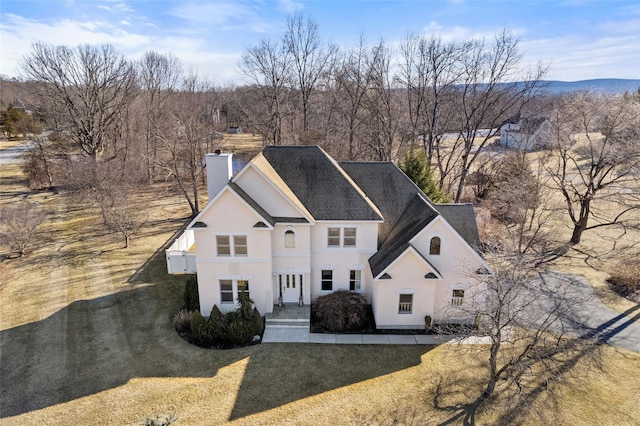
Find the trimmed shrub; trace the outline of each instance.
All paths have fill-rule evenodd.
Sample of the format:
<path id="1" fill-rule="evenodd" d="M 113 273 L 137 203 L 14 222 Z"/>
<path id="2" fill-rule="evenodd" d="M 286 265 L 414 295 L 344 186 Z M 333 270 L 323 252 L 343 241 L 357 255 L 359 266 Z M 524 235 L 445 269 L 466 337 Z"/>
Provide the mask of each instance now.
<path id="1" fill-rule="evenodd" d="M 263 333 L 264 327 L 262 317 L 250 298 L 242 292 L 239 296 L 240 307 L 232 312 L 222 313 L 218 307 L 214 305 L 207 321 L 197 310 L 190 314 L 189 327 L 192 333 L 193 343 L 202 347 L 209 347 L 214 346 L 226 348 L 232 346 L 241 346 L 251 343 L 254 335 Z M 183 323 L 183 316 L 187 315 L 181 311 L 176 316 L 176 330 L 178 330 L 178 316 Z"/>
<path id="2" fill-rule="evenodd" d="M 195 276 L 187 279 L 185 286 L 184 297 L 184 302 L 186 310 L 191 311 L 199 310 L 200 308 L 197 279 Z"/>
<path id="3" fill-rule="evenodd" d="M 256 333 L 256 329 L 254 321 L 243 319 L 238 317 L 231 321 L 228 326 L 227 335 L 228 339 L 235 345 L 245 345 L 251 342 L 253 337 Z"/>
<path id="4" fill-rule="evenodd" d="M 253 336 L 260 333 L 260 324 L 262 321 L 260 317 L 260 323 L 255 319 L 256 313 L 259 316 L 257 309 L 253 308 L 253 302 L 245 292 L 238 295 L 238 300 L 240 304 L 239 308 L 235 311 L 226 314 L 227 320 L 227 338 L 235 345 L 246 345 L 252 341 Z"/>
<path id="5" fill-rule="evenodd" d="M 367 317 L 367 303 L 364 296 L 355 292 L 341 290 L 327 295 L 318 297 L 314 305 L 313 311 L 315 319 L 318 325 L 329 331 L 341 332 L 346 331 L 355 331 L 361 328 L 366 323 Z"/>
<path id="6" fill-rule="evenodd" d="M 181 310 L 177 312 L 174 318 L 174 325 L 177 332 L 183 332 L 191 330 L 191 321 L 193 312 L 189 311 L 185 309 L 181 309 Z"/>
<path id="7" fill-rule="evenodd" d="M 215 304 L 211 311 L 211 313 L 208 322 L 209 331 L 214 342 L 214 344 L 218 344 L 224 341 L 227 333 L 227 319 L 223 313 L 219 309 Z"/>
<path id="8" fill-rule="evenodd" d="M 431 330 L 432 326 L 432 317 L 428 315 L 426 315 L 425 318 L 425 329 L 427 332 Z"/>
<path id="9" fill-rule="evenodd" d="M 264 322 L 258 310 L 254 306 L 253 315 L 253 319 L 256 330 L 255 334 L 259 334 L 262 335 L 264 331 Z"/>
<path id="10" fill-rule="evenodd" d="M 197 309 L 195 312 L 193 312 L 190 325 L 193 336 L 197 344 L 201 346 L 210 346 L 212 342 L 211 334 L 207 322 Z"/>

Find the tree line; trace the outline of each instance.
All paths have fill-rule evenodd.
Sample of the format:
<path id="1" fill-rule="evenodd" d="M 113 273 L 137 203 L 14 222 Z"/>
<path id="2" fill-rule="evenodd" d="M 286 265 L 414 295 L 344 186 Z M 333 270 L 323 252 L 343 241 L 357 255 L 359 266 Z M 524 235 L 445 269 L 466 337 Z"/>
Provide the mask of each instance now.
<path id="1" fill-rule="evenodd" d="M 579 243 L 582 232 L 590 227 L 620 223 L 636 206 L 632 202 L 621 216 L 589 225 L 589 218 L 602 217 L 593 202 L 609 187 L 617 188 L 637 176 L 638 160 L 634 130 L 637 120 L 638 96 L 608 97 L 589 94 L 554 99 L 544 95 L 545 66 L 524 69 L 518 40 L 505 30 L 492 38 L 448 41 L 434 35 L 408 34 L 395 49 L 382 40 L 369 45 L 362 35 L 353 47 L 341 47 L 324 41 L 315 20 L 296 14 L 288 16 L 285 30 L 279 40 L 263 39 L 245 50 L 238 65 L 247 83 L 236 87 L 219 87 L 193 70 L 185 70 L 174 54 L 149 51 L 136 61 L 129 60 L 109 45 L 68 47 L 36 43 L 22 62 L 23 77 L 29 87 L 34 113 L 51 132 L 47 138 L 36 138 L 26 163 L 32 187 L 64 186 L 91 191 L 104 210 L 126 204 L 133 185 L 169 180 L 175 184 L 195 217 L 201 208 L 199 189 L 204 180 L 203 155 L 223 147 L 222 132 L 229 126 L 238 126 L 261 137 L 264 145 L 317 144 L 338 160 L 413 161 L 420 158 L 437 187 L 431 193 L 442 193 L 441 200 L 459 201 L 486 196 L 495 171 L 496 158 L 485 151 L 499 134 L 501 124 L 514 117 L 547 115 L 553 129 L 546 146 L 555 153 L 543 170 L 565 199 L 567 212 L 575 226 L 571 243 Z M 630 196 L 624 195 L 617 201 L 629 204 Z M 104 213 L 104 219 L 118 215 Z"/>

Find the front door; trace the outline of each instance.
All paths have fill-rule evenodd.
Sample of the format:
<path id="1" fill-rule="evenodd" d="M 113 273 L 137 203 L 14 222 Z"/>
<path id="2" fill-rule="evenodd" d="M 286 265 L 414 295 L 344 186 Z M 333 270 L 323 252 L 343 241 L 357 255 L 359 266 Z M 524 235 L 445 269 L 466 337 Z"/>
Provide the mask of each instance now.
<path id="1" fill-rule="evenodd" d="M 283 303 L 298 303 L 299 299 L 302 294 L 302 274 L 279 274 L 279 287 L 281 292 Z"/>

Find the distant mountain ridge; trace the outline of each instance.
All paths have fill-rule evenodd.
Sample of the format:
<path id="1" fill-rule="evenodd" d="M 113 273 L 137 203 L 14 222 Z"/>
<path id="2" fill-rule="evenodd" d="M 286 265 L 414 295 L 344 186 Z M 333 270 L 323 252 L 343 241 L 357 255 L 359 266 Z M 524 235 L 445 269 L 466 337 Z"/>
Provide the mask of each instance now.
<path id="1" fill-rule="evenodd" d="M 547 90 L 549 94 L 557 94 L 581 91 L 591 91 L 610 94 L 629 92 L 636 92 L 640 87 L 640 79 L 624 79 L 608 78 L 606 79 L 593 79 L 570 82 L 551 80 L 544 80 L 543 83 L 547 85 Z"/>

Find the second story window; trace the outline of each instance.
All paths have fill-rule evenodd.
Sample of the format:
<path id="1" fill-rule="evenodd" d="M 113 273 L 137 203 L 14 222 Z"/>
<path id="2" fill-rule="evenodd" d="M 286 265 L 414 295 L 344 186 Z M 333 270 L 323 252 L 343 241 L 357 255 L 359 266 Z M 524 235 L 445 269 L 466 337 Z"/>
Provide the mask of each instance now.
<path id="1" fill-rule="evenodd" d="M 247 248 L 247 237 L 245 236 L 239 236 L 235 235 L 237 236 L 233 236 L 234 244 L 234 248 L 235 256 L 247 256 L 248 253 Z"/>
<path id="2" fill-rule="evenodd" d="M 343 231 L 344 232 L 343 245 L 345 247 L 355 247 L 356 245 L 356 229 L 355 227 L 352 227 L 348 228 L 344 228 Z"/>
<path id="3" fill-rule="evenodd" d="M 336 227 L 332 227 L 328 228 L 328 246 L 331 247 L 340 247 L 340 239 L 341 229 Z"/>
<path id="4" fill-rule="evenodd" d="M 217 251 L 217 255 L 220 256 L 231 256 L 230 237 L 228 236 L 216 236 Z"/>
<path id="5" fill-rule="evenodd" d="M 432 255 L 440 255 L 441 247 L 441 241 L 440 237 L 434 237 L 430 239 L 429 254 Z"/>
<path id="6" fill-rule="evenodd" d="M 287 230 L 284 235 L 284 240 L 285 248 L 295 248 L 295 233 L 291 230 Z"/>
<path id="7" fill-rule="evenodd" d="M 327 243 L 328 247 L 356 247 L 357 227 L 328 227 L 327 230 Z"/>
<path id="8" fill-rule="evenodd" d="M 247 256 L 248 254 L 247 235 L 235 235 L 231 236 L 227 235 L 217 235 L 216 240 L 217 256 L 221 257 L 240 256 Z"/>

